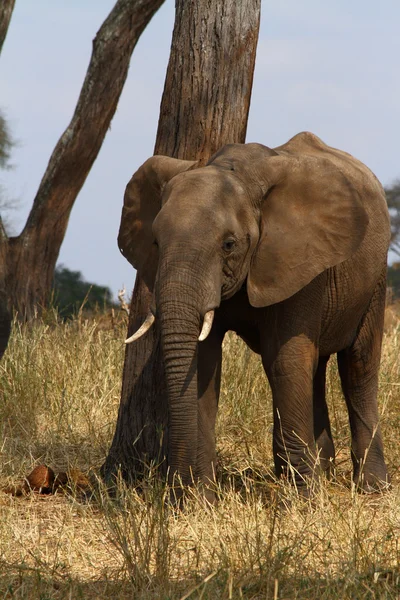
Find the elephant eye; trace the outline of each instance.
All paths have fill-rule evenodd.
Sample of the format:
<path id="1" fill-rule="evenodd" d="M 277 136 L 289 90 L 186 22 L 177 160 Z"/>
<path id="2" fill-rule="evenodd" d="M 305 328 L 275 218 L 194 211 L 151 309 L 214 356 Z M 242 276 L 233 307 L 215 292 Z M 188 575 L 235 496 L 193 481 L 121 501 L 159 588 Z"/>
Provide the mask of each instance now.
<path id="1" fill-rule="evenodd" d="M 225 240 L 222 245 L 223 250 L 227 252 L 231 251 L 234 247 L 236 243 L 236 242 L 234 239 L 230 238 L 226 240 Z"/>

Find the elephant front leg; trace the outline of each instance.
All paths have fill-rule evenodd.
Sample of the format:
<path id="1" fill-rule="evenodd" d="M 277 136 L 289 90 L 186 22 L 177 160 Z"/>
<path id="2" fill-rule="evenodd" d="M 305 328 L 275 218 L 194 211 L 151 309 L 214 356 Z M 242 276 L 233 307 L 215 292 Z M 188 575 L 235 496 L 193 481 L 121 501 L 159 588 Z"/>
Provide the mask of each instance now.
<path id="1" fill-rule="evenodd" d="M 314 434 L 313 382 L 318 360 L 318 353 L 316 347 L 307 337 L 291 338 L 271 355 L 263 358 L 264 367 L 272 389 L 274 419 L 273 448 L 276 476 L 285 475 L 293 481 L 302 495 L 309 495 L 312 484 L 319 471 Z"/>
<path id="2" fill-rule="evenodd" d="M 222 355 L 222 343 L 224 335 L 215 323 L 212 330 L 205 341 L 199 343 L 198 360 L 198 389 L 199 393 L 198 416 L 198 446 L 196 469 L 196 478 L 204 487 L 204 495 L 211 504 L 216 501 L 215 488 L 216 451 L 215 428 L 220 388 Z"/>

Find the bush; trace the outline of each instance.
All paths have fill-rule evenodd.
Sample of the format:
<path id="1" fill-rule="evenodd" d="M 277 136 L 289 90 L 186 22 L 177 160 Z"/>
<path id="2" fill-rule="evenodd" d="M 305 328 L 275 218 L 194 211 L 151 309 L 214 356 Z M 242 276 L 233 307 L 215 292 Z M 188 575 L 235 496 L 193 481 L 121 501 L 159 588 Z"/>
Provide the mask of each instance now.
<path id="1" fill-rule="evenodd" d="M 113 303 L 111 290 L 107 287 L 85 281 L 80 271 L 72 271 L 62 265 L 58 265 L 55 271 L 53 291 L 53 306 L 57 309 L 60 316 L 64 319 L 70 318 L 78 313 L 82 306 L 88 312 L 102 311 L 117 306 Z"/>

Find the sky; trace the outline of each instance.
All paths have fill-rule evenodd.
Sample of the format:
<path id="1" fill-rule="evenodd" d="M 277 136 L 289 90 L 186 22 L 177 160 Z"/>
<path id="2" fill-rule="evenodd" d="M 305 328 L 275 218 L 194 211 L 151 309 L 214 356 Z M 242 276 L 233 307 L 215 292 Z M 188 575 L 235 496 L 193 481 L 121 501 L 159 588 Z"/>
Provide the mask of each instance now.
<path id="1" fill-rule="evenodd" d="M 247 136 L 247 140 L 273 147 L 281 144 L 300 131 L 311 131 L 333 146 L 349 152 L 367 164 L 386 186 L 400 177 L 399 133 L 400 82 L 398 60 L 400 53 L 400 2 L 396 0 L 336 0 L 332 2 L 317 0 L 263 0 L 261 23 Z M 8 214 L 15 234 L 21 230 L 54 147 L 72 117 L 90 58 L 93 38 L 116 0 L 16 0 L 14 13 L 0 59 L 0 107 L 17 142 L 12 154 L 13 169 L 0 172 L 0 183 L 18 207 Z M 132 56 L 129 74 L 114 118 L 99 155 L 74 205 L 58 261 L 73 270 L 79 270 L 88 281 L 109 286 L 114 294 L 124 286 L 130 293 L 136 273 L 119 252 L 116 243 L 125 187 L 132 174 L 153 152 L 160 104 L 170 47 L 174 17 L 174 1 L 166 0 L 141 37 Z"/>

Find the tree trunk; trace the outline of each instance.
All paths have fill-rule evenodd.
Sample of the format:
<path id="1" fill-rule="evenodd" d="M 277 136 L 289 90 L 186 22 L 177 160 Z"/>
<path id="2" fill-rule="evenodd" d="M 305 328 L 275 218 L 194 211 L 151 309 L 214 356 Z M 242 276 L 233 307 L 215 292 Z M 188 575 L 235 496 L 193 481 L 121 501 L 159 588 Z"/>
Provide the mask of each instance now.
<path id="1" fill-rule="evenodd" d="M 32 318 L 37 306 L 45 305 L 51 289 L 55 266 L 74 202 L 97 156 L 117 106 L 127 75 L 132 52 L 142 32 L 164 0 L 118 0 L 94 39 L 92 56 L 73 118 L 55 148 L 41 182 L 25 227 L 20 235 L 8 241 L 7 266 L 8 274 L 7 289 L 14 307 L 23 319 Z"/>
<path id="2" fill-rule="evenodd" d="M 175 23 L 170 58 L 161 106 L 155 153 L 190 160 L 200 160 L 203 165 L 224 143 L 245 142 L 245 137 L 252 85 L 259 26 L 260 0 L 200 0 L 189 2 L 177 0 Z M 126 348 L 121 400 L 114 438 L 101 473 L 109 481 L 119 468 L 126 479 L 134 481 L 145 465 L 162 463 L 165 471 L 168 439 L 166 384 L 158 329 L 154 326 L 146 335 Z M 142 322 L 148 312 L 151 295 L 143 281 L 137 276 L 132 300 L 128 335 L 132 334 Z"/>
<path id="3" fill-rule="evenodd" d="M 5 287 L 6 275 L 6 254 L 7 250 L 6 239 L 4 236 L 4 229 L 0 219 L 0 360 L 3 355 L 7 346 L 11 328 L 11 314 L 8 303 L 8 300 Z"/>
<path id="4" fill-rule="evenodd" d="M 0 5 L 0 54 L 8 31 L 8 30 L 12 15 L 15 3 L 15 0 L 1 0 Z"/>
<path id="5" fill-rule="evenodd" d="M 7 259 L 8 241 L 4 226 L 0 214 L 0 360 L 7 346 L 11 327 L 11 314 L 9 307 L 8 298 L 6 292 Z M 15 3 L 15 0 L 0 0 L 0 55 L 8 31 Z"/>

